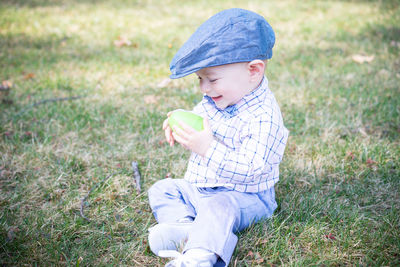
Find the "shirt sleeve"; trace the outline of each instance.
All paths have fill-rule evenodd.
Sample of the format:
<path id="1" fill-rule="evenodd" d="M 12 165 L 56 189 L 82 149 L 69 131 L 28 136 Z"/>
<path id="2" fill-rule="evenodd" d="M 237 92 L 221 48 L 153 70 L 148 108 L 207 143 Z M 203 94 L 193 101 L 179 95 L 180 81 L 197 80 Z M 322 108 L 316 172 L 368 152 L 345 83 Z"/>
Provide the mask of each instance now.
<path id="1" fill-rule="evenodd" d="M 218 178 L 219 182 L 225 183 L 242 184 L 251 184 L 259 182 L 263 178 L 261 174 L 272 172 L 282 159 L 287 137 L 287 131 L 283 124 L 278 124 L 274 122 L 270 116 L 265 115 L 255 118 L 245 125 L 240 131 L 240 146 L 236 149 L 229 148 L 222 142 L 214 140 L 203 159 L 208 167 L 214 170 Z"/>

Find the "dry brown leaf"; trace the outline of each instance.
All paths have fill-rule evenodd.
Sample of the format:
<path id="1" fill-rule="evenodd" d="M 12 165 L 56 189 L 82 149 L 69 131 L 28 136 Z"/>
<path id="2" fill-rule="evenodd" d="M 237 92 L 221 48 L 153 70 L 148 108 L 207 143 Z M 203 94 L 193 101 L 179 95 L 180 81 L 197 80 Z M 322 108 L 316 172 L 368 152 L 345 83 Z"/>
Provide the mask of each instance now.
<path id="1" fill-rule="evenodd" d="M 331 233 L 328 234 L 324 236 L 328 239 L 335 240 L 336 240 L 336 237 Z"/>
<path id="2" fill-rule="evenodd" d="M 11 227 L 7 233 L 7 238 L 9 242 L 13 241 L 15 239 L 16 235 L 16 233 L 20 231 L 18 227 L 14 226 L 12 227 Z"/>
<path id="3" fill-rule="evenodd" d="M 268 243 L 268 240 L 267 239 L 264 239 L 260 240 L 256 243 L 259 244 L 264 244 Z"/>
<path id="4" fill-rule="evenodd" d="M 365 55 L 356 54 L 352 56 L 353 61 L 354 61 L 361 64 L 365 62 L 367 62 L 368 63 L 373 61 L 375 56 L 373 55 L 370 56 L 366 55 Z"/>
<path id="5" fill-rule="evenodd" d="M 366 161 L 367 165 L 372 166 L 377 164 L 378 162 L 375 161 L 370 158 L 369 157 Z"/>
<path id="6" fill-rule="evenodd" d="M 144 97 L 144 102 L 147 104 L 157 104 L 158 102 L 159 97 L 158 97 L 154 95 L 148 95 Z"/>
<path id="7" fill-rule="evenodd" d="M 164 139 L 162 139 L 158 141 L 158 145 L 161 146 L 165 144 L 166 143 L 168 142 Z"/>
<path id="8" fill-rule="evenodd" d="M 120 196 L 118 194 L 113 192 L 114 193 L 111 193 L 110 198 L 111 200 L 115 200 Z"/>
<path id="9" fill-rule="evenodd" d="M 0 90 L 7 90 L 11 88 L 13 84 L 12 83 L 12 82 L 8 80 L 3 80 L 5 81 L 2 81 L 0 88 Z"/>
<path id="10" fill-rule="evenodd" d="M 165 78 L 167 79 L 164 79 L 160 82 L 158 83 L 157 87 L 159 88 L 163 88 L 168 86 L 172 81 L 170 78 Z"/>
<path id="11" fill-rule="evenodd" d="M 114 41 L 114 45 L 118 47 L 127 46 L 133 45 L 132 44 L 132 42 L 125 36 L 118 36 L 117 40 Z"/>
<path id="12" fill-rule="evenodd" d="M 27 80 L 32 79 L 36 76 L 35 75 L 34 73 L 28 73 L 24 75 L 24 79 Z"/>
<path id="13" fill-rule="evenodd" d="M 349 151 L 348 153 L 347 151 L 346 158 L 353 160 L 355 159 L 355 156 L 353 152 Z"/>
<path id="14" fill-rule="evenodd" d="M 261 258 L 255 261 L 257 262 L 255 263 L 260 264 L 264 262 L 264 260 L 265 259 Z"/>

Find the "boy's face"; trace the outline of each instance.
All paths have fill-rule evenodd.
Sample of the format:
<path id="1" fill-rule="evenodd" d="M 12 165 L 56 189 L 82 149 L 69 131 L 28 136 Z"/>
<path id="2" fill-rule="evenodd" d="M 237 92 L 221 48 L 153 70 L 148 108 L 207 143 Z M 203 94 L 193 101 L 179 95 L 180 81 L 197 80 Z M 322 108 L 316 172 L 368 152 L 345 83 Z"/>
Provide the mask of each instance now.
<path id="1" fill-rule="evenodd" d="M 236 63 L 224 65 L 204 68 L 196 72 L 199 79 L 201 92 L 212 98 L 218 108 L 223 109 L 238 102 L 242 98 L 253 90 L 252 85 L 250 82 L 250 78 L 249 71 L 247 67 L 248 63 Z"/>

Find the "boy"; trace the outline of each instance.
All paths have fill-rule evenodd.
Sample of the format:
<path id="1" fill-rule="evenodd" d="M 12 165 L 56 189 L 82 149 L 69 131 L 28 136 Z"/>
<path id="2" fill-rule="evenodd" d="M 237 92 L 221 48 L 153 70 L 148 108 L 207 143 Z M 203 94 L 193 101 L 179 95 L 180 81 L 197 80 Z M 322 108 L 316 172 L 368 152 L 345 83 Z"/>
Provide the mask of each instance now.
<path id="1" fill-rule="evenodd" d="M 168 125 L 168 119 L 164 120 L 163 128 L 168 142 L 172 146 L 176 141 L 192 152 L 184 179 L 166 179 L 156 182 L 149 190 L 149 202 L 158 224 L 149 229 L 149 247 L 158 256 L 175 258 L 165 266 L 228 266 L 238 239 L 235 234 L 261 219 L 270 217 L 276 208 L 274 185 L 279 180 L 279 164 L 282 159 L 288 133 L 283 124 L 281 113 L 264 74 L 266 61 L 272 57 L 272 50 L 275 40 L 275 35 L 271 27 L 263 17 L 253 12 L 241 9 L 229 9 L 216 14 L 199 27 L 173 58 L 170 67 L 172 73 L 171 78 L 178 78 L 194 73 L 198 76 L 201 90 L 204 95 L 203 99 L 192 111 L 204 117 L 204 130 L 198 132 L 182 122 L 173 133 Z M 183 245 L 183 254 L 177 252 L 179 245 Z"/>

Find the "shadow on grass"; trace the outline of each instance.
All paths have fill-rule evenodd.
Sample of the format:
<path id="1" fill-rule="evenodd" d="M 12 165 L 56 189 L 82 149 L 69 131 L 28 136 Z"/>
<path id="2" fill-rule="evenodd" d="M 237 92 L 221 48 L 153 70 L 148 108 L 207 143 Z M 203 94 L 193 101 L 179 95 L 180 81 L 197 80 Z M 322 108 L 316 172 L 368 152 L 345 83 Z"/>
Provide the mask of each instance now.
<path id="1" fill-rule="evenodd" d="M 60 0 L 4 0 L 0 2 L 0 6 L 3 5 L 13 6 L 20 7 L 28 7 L 32 8 L 39 7 L 45 7 L 62 6 L 71 5 L 84 4 L 91 5 L 106 4 L 112 6 L 119 6 L 123 7 L 132 6 L 143 6 L 146 1 L 136 0 L 120 0 L 116 1 L 102 0 L 66 0 L 68 1 Z"/>
<path id="2" fill-rule="evenodd" d="M 92 46 L 80 40 L 78 36 L 66 36 L 49 35 L 42 37 L 34 37 L 21 33 L 23 34 L 6 35 L 0 36 L 0 47 L 9 51 L 9 54 L 14 54 L 12 58 L 4 56 L 3 63 L 13 66 L 23 63 L 30 65 L 36 66 L 39 57 L 43 65 L 41 67 L 52 69 L 52 65 L 60 61 L 68 62 L 69 61 L 77 62 L 81 61 L 87 64 L 91 61 L 94 63 L 97 62 L 109 63 L 114 62 L 122 65 L 126 64 L 131 65 L 136 65 L 145 60 L 156 60 L 157 58 L 152 46 L 151 40 L 146 36 L 138 33 L 130 38 L 137 43 L 136 46 L 119 48 L 113 44 L 114 40 L 109 40 L 109 44 Z"/>
<path id="3" fill-rule="evenodd" d="M 146 1 L 140 0 L 121 0 L 115 1 L 117 0 L 112 1 L 106 0 L 70 0 L 66 1 L 60 0 L 2 0 L 0 5 L 9 5 L 31 7 L 38 7 L 61 6 L 79 4 L 87 4 L 91 5 L 102 4 L 108 4 L 112 6 L 142 6 L 146 4 Z M 378 2 L 381 9 L 388 10 L 399 6 L 399 0 L 386 0 Z M 362 3 L 372 3 L 376 4 L 377 0 L 338 0 L 339 2 Z"/>
<path id="4" fill-rule="evenodd" d="M 385 41 L 389 42 L 394 41 L 400 41 L 400 27 L 398 26 L 394 26 L 388 27 L 384 25 L 379 24 L 375 24 L 368 27 L 365 31 L 361 33 L 361 36 L 364 36 L 375 42 L 380 43 L 381 41 Z"/>

